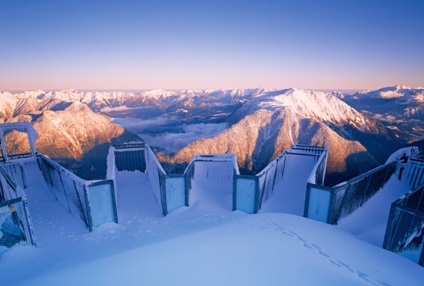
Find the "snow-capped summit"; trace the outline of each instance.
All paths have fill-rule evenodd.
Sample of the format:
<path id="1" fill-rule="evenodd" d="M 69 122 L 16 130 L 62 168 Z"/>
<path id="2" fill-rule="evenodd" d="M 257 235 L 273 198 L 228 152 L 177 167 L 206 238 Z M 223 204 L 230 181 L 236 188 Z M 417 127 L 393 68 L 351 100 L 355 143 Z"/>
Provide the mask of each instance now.
<path id="1" fill-rule="evenodd" d="M 346 124 L 352 124 L 359 128 L 367 123 L 366 118 L 361 114 L 331 93 L 312 91 L 299 90 L 294 88 L 281 90 L 265 93 L 246 103 L 237 113 L 244 113 L 248 110 L 252 111 L 261 109 L 276 110 L 290 109 L 291 112 L 297 113 L 304 117 L 318 120 L 322 122 L 330 122 L 337 125 Z"/>
<path id="2" fill-rule="evenodd" d="M 413 88 L 403 85 L 394 85 L 396 86 L 385 87 L 377 90 L 369 91 L 365 91 L 359 92 L 353 95 L 356 99 L 361 97 L 366 98 L 381 98 L 383 99 L 400 98 L 415 100 L 423 101 L 424 89 L 422 88 Z"/>
<path id="3" fill-rule="evenodd" d="M 162 89 L 153 89 L 155 90 L 151 90 L 140 93 L 144 96 L 149 97 L 155 99 L 161 99 L 176 95 L 176 92 L 164 90 Z"/>

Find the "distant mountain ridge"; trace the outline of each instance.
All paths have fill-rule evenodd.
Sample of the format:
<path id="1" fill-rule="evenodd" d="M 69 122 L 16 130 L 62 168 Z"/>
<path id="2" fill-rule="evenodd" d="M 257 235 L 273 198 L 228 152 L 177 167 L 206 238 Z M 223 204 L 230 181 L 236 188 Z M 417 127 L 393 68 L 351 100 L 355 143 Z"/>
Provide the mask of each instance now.
<path id="1" fill-rule="evenodd" d="M 0 92 L 0 96 L 8 100 L 10 106 L 19 104 L 26 105 L 30 108 L 38 110 L 53 109 L 58 103 L 79 101 L 90 107 L 93 111 L 100 112 L 102 108 L 112 108 L 125 106 L 129 108 L 140 107 L 145 107 L 151 105 L 166 108 L 170 107 L 175 104 L 181 105 L 184 102 L 190 102 L 195 105 L 199 105 L 203 103 L 214 103 L 219 101 L 222 104 L 230 104 L 242 99 L 249 99 L 259 94 L 263 93 L 266 89 L 257 88 L 255 89 L 202 90 L 192 90 L 170 91 L 160 89 L 145 91 L 139 93 L 125 92 L 107 92 L 66 90 L 60 91 L 51 91 L 47 92 L 41 91 L 31 91 L 19 93 Z M 0 114 L 3 118 L 3 113 Z"/>
<path id="2" fill-rule="evenodd" d="M 396 86 L 385 87 L 377 90 L 371 91 L 361 91 L 353 94 L 354 97 L 363 96 L 361 97 L 379 98 L 383 98 L 387 99 L 394 98 L 399 98 L 410 99 L 418 101 L 424 101 L 424 88 L 421 87 L 413 88 L 403 85 L 394 85 Z"/>
<path id="3" fill-rule="evenodd" d="M 401 85 L 388 87 L 373 91 L 367 91 L 359 92 L 349 96 L 343 96 L 341 99 L 353 107 L 370 117 L 379 120 L 392 129 L 398 131 L 403 138 L 410 142 L 422 139 L 424 132 L 424 88 L 412 88 Z"/>

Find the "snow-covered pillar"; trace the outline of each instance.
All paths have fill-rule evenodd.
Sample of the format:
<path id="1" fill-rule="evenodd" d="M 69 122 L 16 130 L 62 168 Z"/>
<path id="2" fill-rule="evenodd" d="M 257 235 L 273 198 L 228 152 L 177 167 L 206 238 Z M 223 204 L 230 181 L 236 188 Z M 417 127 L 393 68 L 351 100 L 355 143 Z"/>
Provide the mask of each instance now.
<path id="1" fill-rule="evenodd" d="M 21 132 L 27 133 L 30 147 L 31 156 L 34 157 L 36 156 L 36 151 L 35 144 L 38 137 L 38 134 L 30 122 L 16 122 L 12 123 L 8 123 L 2 124 L 0 126 L 0 140 L 1 148 L 3 155 L 5 161 L 8 161 L 10 159 L 7 153 L 6 143 L 4 138 L 7 133 L 14 130 Z"/>
<path id="2" fill-rule="evenodd" d="M 6 146 L 4 140 L 4 132 L 5 131 L 1 130 L 0 135 L 0 145 L 2 152 L 4 160 L 7 161 L 8 157 L 7 159 L 7 155 Z"/>
<path id="3" fill-rule="evenodd" d="M 34 128 L 32 124 L 28 124 L 27 126 L 27 130 L 29 141 L 31 152 L 31 154 L 34 158 L 36 155 L 36 141 L 38 138 L 38 134 Z"/>

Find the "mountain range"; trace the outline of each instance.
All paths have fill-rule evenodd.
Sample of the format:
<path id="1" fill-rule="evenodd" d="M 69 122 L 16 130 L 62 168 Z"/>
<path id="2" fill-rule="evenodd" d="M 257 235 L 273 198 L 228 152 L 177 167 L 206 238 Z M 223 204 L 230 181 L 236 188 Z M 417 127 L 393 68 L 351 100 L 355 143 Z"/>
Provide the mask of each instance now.
<path id="1" fill-rule="evenodd" d="M 289 89 L 280 90 L 254 89 L 207 90 L 152 90 L 139 92 L 79 91 L 74 90 L 52 91 L 0 92 L 0 122 L 31 121 L 39 134 L 37 149 L 57 160 L 71 160 L 74 170 L 83 160 L 86 167 L 82 169 L 87 175 L 87 168 L 96 169 L 100 164 L 93 161 L 102 161 L 109 142 L 123 142 L 138 139 L 127 131 L 127 126 L 113 124 L 110 118 L 137 118 L 141 123 L 165 117 L 163 123 L 136 132 L 141 138 L 148 133 L 153 136 L 182 132 L 180 127 L 203 123 L 225 123 L 227 127 L 208 138 L 195 138 L 184 147 L 174 153 L 158 153 L 158 157 L 172 173 L 174 166 L 184 165 L 197 153 L 233 153 L 237 155 L 239 167 L 246 173 L 256 173 L 293 143 L 324 146 L 330 146 L 327 178 L 329 184 L 337 183 L 380 164 L 395 150 L 419 138 L 417 127 L 412 128 L 415 121 L 422 121 L 422 106 L 423 90 L 398 86 L 348 95 L 337 92 L 324 92 Z M 406 132 L 400 128 L 401 124 L 412 126 Z M 386 109 L 378 107 L 385 101 Z"/>
<path id="2" fill-rule="evenodd" d="M 411 88 L 401 85 L 387 87 L 372 91 L 364 91 L 356 93 L 352 95 L 344 95 L 341 99 L 364 114 L 380 121 L 390 128 L 398 131 L 405 140 L 410 141 L 416 141 L 424 138 L 424 88 Z"/>

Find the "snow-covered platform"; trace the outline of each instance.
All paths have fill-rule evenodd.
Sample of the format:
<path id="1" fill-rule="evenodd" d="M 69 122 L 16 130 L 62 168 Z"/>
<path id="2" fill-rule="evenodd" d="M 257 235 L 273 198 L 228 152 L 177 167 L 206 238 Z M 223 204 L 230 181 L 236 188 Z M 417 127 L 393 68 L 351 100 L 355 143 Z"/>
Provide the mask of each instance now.
<path id="1" fill-rule="evenodd" d="M 102 225 L 89 232 L 82 220 L 72 215 L 68 209 L 59 204 L 40 173 L 36 176 L 28 176 L 26 192 L 38 244 L 37 248 L 18 246 L 3 254 L 0 260 L 1 284 L 8 285 L 177 285 L 183 284 L 220 285 L 277 285 L 286 284 L 309 285 L 315 284 L 332 285 L 421 285 L 424 275 L 423 269 L 412 261 L 365 242 L 336 227 L 293 215 L 273 213 L 251 215 L 238 211 L 233 211 L 218 200 L 222 194 L 208 192 L 208 188 L 198 186 L 190 201 L 190 207 L 177 209 L 164 217 L 150 186 L 148 175 L 137 170 L 117 172 L 116 183 L 119 187 L 117 197 L 119 222 Z M 203 195 L 211 195 L 215 200 L 206 201 Z"/>
<path id="2" fill-rule="evenodd" d="M 17 247 L 3 255 L 0 261 L 1 281 L 5 285 L 201 285 L 410 285 L 421 285 L 424 275 L 422 267 L 400 256 L 362 241 L 336 227 L 293 215 L 272 213 L 252 215 L 220 209 L 213 213 L 204 212 L 203 208 L 181 208 L 163 218 L 159 208 L 154 205 L 141 210 L 138 205 L 150 194 L 134 187 L 126 189 L 119 199 L 121 223 L 103 225 L 92 232 L 88 232 L 69 221 L 59 219 L 67 214 L 61 209 L 51 208 L 47 214 L 52 218 L 34 222 L 36 227 L 45 226 L 39 231 L 40 248 Z M 128 176 L 121 179 L 131 185 Z M 50 198 L 44 208 L 55 201 Z M 143 183 L 141 179 L 133 184 Z"/>
<path id="3" fill-rule="evenodd" d="M 182 206 L 190 207 L 192 198 L 201 201 L 213 201 L 213 195 L 221 196 L 214 202 L 228 210 L 240 210 L 247 213 L 268 212 L 282 212 L 303 215 L 306 195 L 306 185 L 309 180 L 319 185 L 323 184 L 328 152 L 328 148 L 298 145 L 294 145 L 285 151 L 256 175 L 240 175 L 236 156 L 231 154 L 219 154 L 195 155 L 182 174 L 167 174 L 157 160 L 149 146 L 145 144 L 130 144 L 111 147 L 108 158 L 108 178 L 113 180 L 117 173 L 137 170 L 148 176 L 149 183 L 164 215 Z M 120 189 L 120 185 L 115 185 L 116 190 Z"/>
<path id="4" fill-rule="evenodd" d="M 327 148 L 296 145 L 284 152 L 255 176 L 240 176 L 234 154 L 196 155 L 183 174 L 166 174 L 148 145 L 138 144 L 112 147 L 109 152 L 107 178 L 103 181 L 84 181 L 40 154 L 18 157 L 10 156 L 0 164 L 4 174 L 1 178 L 3 211 L 0 215 L 0 220 L 14 223 L 9 209 L 10 199 L 22 198 L 22 208 L 18 204 L 19 221 L 16 225 L 25 236 L 16 241 L 14 249 L 3 254 L 0 263 L 3 284 L 40 285 L 48 282 L 73 285 L 77 283 L 175 284 L 183 281 L 207 285 L 242 283 L 246 285 L 293 283 L 353 284 L 370 283 L 374 285 L 400 284 L 419 285 L 424 277 L 422 267 L 371 244 L 380 239 L 386 215 L 370 215 L 373 205 L 383 201 L 389 209 L 392 200 L 410 187 L 406 182 L 419 182 L 421 169 L 404 164 L 400 183 L 400 169 L 396 160 L 346 183 L 331 188 L 323 186 L 327 152 Z M 311 187 L 329 192 L 347 185 L 341 201 L 349 202 L 346 189 L 362 189 L 365 180 L 367 199 L 354 204 L 356 208 L 343 217 L 339 217 L 339 226 L 327 225 L 300 217 L 310 211 Z M 37 248 L 22 247 L 18 241 L 29 241 L 36 238 Z M 321 198 L 317 201 L 323 204 L 318 209 L 332 205 Z M 372 218 L 378 218 L 379 231 L 372 232 L 377 224 Z M 13 198 L 4 198 L 5 188 Z M 408 227 L 417 233 L 416 225 Z M 420 235 L 410 236 L 415 242 Z M 168 275 L 160 275 L 166 268 Z M 254 217 L 245 213 L 257 213 Z"/>

